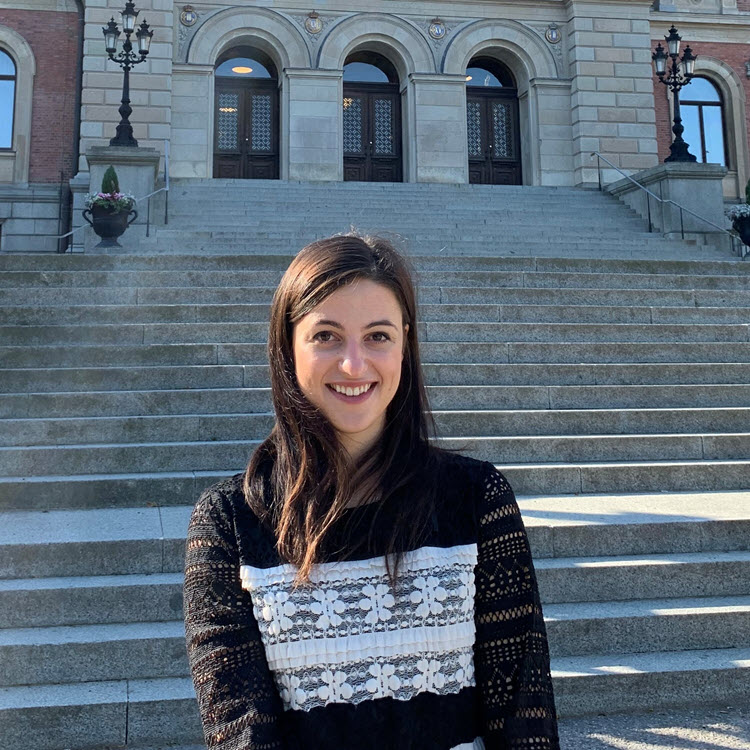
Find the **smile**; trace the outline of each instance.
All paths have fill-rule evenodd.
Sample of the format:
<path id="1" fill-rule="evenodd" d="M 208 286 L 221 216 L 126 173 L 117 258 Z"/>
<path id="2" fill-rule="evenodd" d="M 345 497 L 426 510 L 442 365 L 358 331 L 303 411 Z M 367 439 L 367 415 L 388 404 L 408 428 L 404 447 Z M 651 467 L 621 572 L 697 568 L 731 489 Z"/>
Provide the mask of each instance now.
<path id="1" fill-rule="evenodd" d="M 356 386 L 355 387 L 329 383 L 327 386 L 336 396 L 349 402 L 353 402 L 357 403 L 368 398 L 373 389 L 378 384 L 374 383 L 369 383 Z"/>

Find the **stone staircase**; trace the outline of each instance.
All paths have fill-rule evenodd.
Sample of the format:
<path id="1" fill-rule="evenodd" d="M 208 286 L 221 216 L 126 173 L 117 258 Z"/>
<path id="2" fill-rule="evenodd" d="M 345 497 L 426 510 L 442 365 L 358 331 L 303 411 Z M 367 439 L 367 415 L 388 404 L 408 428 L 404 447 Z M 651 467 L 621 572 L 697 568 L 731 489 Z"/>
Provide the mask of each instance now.
<path id="1" fill-rule="evenodd" d="M 595 258 L 575 257 L 574 244 L 591 248 L 597 240 L 581 224 L 562 258 L 543 240 L 523 253 L 507 242 L 493 258 L 484 244 L 461 254 L 457 239 L 442 253 L 421 245 L 412 259 L 418 272 L 422 321 L 420 330 L 429 394 L 443 441 L 499 465 L 517 492 L 533 547 L 549 633 L 559 712 L 565 717 L 715 703 L 748 703 L 750 686 L 750 265 L 735 261 L 660 259 L 713 250 L 650 238 L 651 258 L 633 258 L 642 228 L 618 225 L 621 260 L 612 246 Z M 210 218 L 235 238 L 214 237 L 198 252 L 201 222 L 193 232 L 186 213 L 178 236 L 160 231 L 134 255 L 0 256 L 0 734 L 3 750 L 199 746 L 201 732 L 186 661 L 181 608 L 183 537 L 192 505 L 202 488 L 240 469 L 272 424 L 264 343 L 269 300 L 292 250 L 292 234 L 270 245 L 240 217 Z M 628 222 L 627 210 L 599 194 L 581 193 L 594 206 L 609 206 Z M 284 227 L 300 209 L 290 202 L 276 220 Z M 303 240 L 327 228 L 303 224 Z M 406 226 L 389 223 L 414 242 Z M 198 182 L 184 196 L 201 194 Z"/>
<path id="2" fill-rule="evenodd" d="M 169 225 L 156 228 L 148 238 L 139 242 L 139 253 L 184 253 L 186 248 L 202 254 L 270 253 L 292 254 L 309 241 L 355 227 L 362 231 L 375 231 L 404 244 L 409 252 L 416 255 L 485 256 L 655 258 L 731 260 L 729 252 L 690 242 L 668 240 L 647 231 L 647 223 L 631 209 L 607 193 L 564 187 L 449 185 L 422 183 L 315 183 L 257 180 L 180 179 L 171 181 Z M 153 205 L 152 217 L 163 218 L 163 206 Z"/>

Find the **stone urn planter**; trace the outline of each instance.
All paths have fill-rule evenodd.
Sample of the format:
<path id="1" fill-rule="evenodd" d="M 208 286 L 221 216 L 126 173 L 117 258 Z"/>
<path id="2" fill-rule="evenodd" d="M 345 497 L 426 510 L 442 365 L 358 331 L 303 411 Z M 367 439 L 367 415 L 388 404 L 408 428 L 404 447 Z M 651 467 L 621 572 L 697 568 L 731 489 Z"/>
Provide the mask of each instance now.
<path id="1" fill-rule="evenodd" d="M 83 217 L 92 227 L 102 241 L 95 248 L 104 248 L 123 247 L 116 241 L 137 218 L 138 214 L 134 207 L 136 199 L 130 194 L 120 192 L 119 184 L 115 170 L 111 165 L 106 171 L 103 178 L 100 192 L 88 194 L 85 199 L 85 208 L 83 212 Z M 132 213 L 134 218 L 127 221 Z"/>
<path id="2" fill-rule="evenodd" d="M 83 218 L 90 224 L 101 241 L 96 247 L 101 248 L 122 247 L 117 240 L 125 231 L 129 225 L 133 223 L 138 215 L 137 211 L 133 208 L 112 209 L 108 207 L 95 204 L 83 211 Z M 127 221 L 132 213 L 133 218 Z"/>
<path id="3" fill-rule="evenodd" d="M 733 222 L 733 227 L 738 233 L 742 241 L 745 245 L 750 247 L 750 216 L 736 218 Z"/>

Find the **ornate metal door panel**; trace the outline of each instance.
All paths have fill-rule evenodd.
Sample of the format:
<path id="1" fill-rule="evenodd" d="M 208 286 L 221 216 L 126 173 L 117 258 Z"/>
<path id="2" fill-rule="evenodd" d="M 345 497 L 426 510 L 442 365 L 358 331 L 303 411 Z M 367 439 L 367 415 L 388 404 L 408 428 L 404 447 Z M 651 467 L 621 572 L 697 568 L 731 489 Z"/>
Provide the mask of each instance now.
<path id="1" fill-rule="evenodd" d="M 216 86 L 214 164 L 214 177 L 231 178 L 276 179 L 279 175 L 278 142 L 278 90 L 275 80 L 256 80 L 239 83 L 232 81 L 231 85 L 217 80 Z"/>
<path id="2" fill-rule="evenodd" d="M 483 184 L 521 184 L 520 143 L 518 121 L 518 102 L 514 91 L 502 96 L 499 91 L 485 92 L 476 92 L 467 90 L 467 130 L 469 169 L 469 182 Z"/>
<path id="3" fill-rule="evenodd" d="M 397 85 L 370 85 L 354 86 L 344 85 L 343 114 L 344 180 L 402 182 L 400 100 Z"/>

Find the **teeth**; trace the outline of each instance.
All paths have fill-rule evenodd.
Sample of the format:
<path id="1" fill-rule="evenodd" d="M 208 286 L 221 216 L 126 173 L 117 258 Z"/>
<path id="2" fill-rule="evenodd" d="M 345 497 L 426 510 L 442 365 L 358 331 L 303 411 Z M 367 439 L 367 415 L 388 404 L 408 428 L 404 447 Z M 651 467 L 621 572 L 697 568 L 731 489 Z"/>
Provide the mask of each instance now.
<path id="1" fill-rule="evenodd" d="M 368 384 L 366 385 L 353 388 L 351 387 L 345 387 L 334 384 L 332 386 L 336 392 L 341 393 L 348 396 L 357 396 L 368 391 L 372 384 Z"/>

